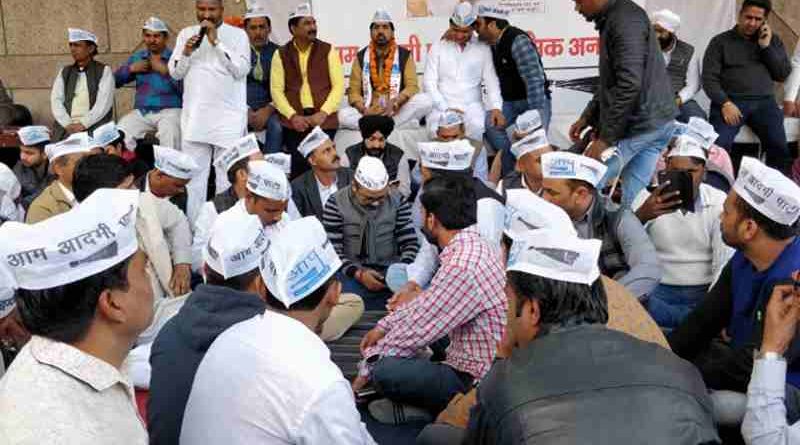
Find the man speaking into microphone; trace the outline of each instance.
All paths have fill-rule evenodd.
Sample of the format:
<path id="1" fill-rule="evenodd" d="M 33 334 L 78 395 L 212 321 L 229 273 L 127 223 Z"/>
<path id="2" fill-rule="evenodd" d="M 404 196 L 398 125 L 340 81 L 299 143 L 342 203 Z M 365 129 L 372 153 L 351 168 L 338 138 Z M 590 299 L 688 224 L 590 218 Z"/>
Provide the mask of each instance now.
<path id="1" fill-rule="evenodd" d="M 212 161 L 215 151 L 227 148 L 244 135 L 247 127 L 246 77 L 250 69 L 250 50 L 248 37 L 243 30 L 223 23 L 224 6 L 222 0 L 197 0 L 195 4 L 198 24 L 185 28 L 178 35 L 175 50 L 169 62 L 169 70 L 172 77 L 184 81 L 183 108 L 181 119 L 182 151 L 192 157 L 201 169 L 187 185 L 187 213 L 190 221 L 194 221 L 207 197 L 207 186 Z M 216 192 L 220 193 L 230 186 L 227 182 L 225 171 L 216 170 Z"/>

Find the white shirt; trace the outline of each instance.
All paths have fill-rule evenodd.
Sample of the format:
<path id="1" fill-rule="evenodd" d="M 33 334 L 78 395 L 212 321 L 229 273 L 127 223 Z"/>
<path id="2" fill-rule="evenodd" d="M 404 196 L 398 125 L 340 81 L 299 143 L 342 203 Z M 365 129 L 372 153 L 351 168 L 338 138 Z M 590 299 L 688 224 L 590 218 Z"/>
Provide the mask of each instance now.
<path id="1" fill-rule="evenodd" d="M 326 186 L 320 182 L 318 178 L 317 179 L 315 175 L 315 179 L 319 193 L 321 202 L 324 207 L 330 197 L 338 191 L 337 179 L 336 177 L 330 186 Z"/>
<path id="2" fill-rule="evenodd" d="M 204 204 L 198 217 L 194 224 L 194 233 L 192 243 L 192 270 L 200 274 L 204 262 L 203 257 L 203 251 L 211 236 L 211 232 L 215 222 L 219 215 L 213 202 L 209 201 Z M 284 226 L 290 221 L 300 218 L 299 212 L 290 198 L 287 210 L 279 222 L 273 225 L 265 227 L 265 231 L 270 234 Z M 226 211 L 231 211 L 238 206 L 240 212 L 245 205 L 244 200 L 240 199 L 232 208 Z"/>
<path id="3" fill-rule="evenodd" d="M 111 445 L 148 444 L 148 438 L 146 430 L 136 408 L 133 389 L 127 377 L 110 364 L 64 343 L 54 341 L 35 335 L 21 351 L 8 371 L 0 382 L 0 437 L 0 443 L 20 445 L 32 444 L 106 444 Z"/>
<path id="4" fill-rule="evenodd" d="M 210 44 L 208 38 L 204 38 L 199 48 L 189 57 L 183 56 L 183 49 L 187 40 L 199 33 L 199 24 L 185 28 L 178 35 L 174 51 L 169 62 L 170 75 L 177 80 L 183 80 L 183 108 L 181 116 L 181 131 L 185 140 L 223 146 L 245 134 L 247 124 L 246 77 L 250 69 L 250 46 L 246 33 L 238 28 L 223 23 L 218 29 L 218 42 L 215 47 Z"/>
<path id="5" fill-rule="evenodd" d="M 465 111 L 468 104 L 479 103 L 483 101 L 482 86 L 486 89 L 486 101 L 483 107 L 488 110 L 495 109 L 502 109 L 502 99 L 498 77 L 495 70 L 490 47 L 486 44 L 473 37 L 462 51 L 460 45 L 449 41 L 441 40 L 433 44 L 427 58 L 424 76 L 424 89 L 431 97 L 437 110 L 444 111 L 451 107 Z"/>
<path id="6" fill-rule="evenodd" d="M 784 88 L 785 93 L 784 98 L 785 101 L 789 101 L 800 100 L 800 41 L 798 43 L 791 61 L 792 65 L 792 73 L 785 83 Z"/>
<path id="7" fill-rule="evenodd" d="M 96 99 L 94 106 L 87 110 L 72 110 L 73 116 L 68 113 L 64 105 L 65 97 L 65 87 L 62 75 L 63 68 L 58 72 L 51 91 L 51 111 L 56 121 L 63 127 L 67 126 L 74 123 L 79 123 L 88 128 L 100 121 L 112 108 L 114 101 L 115 83 L 113 73 L 109 66 L 105 66 L 98 88 Z M 86 77 L 85 73 L 81 73 L 77 83 L 86 85 Z M 78 91 L 78 85 L 76 85 L 76 94 Z M 72 119 L 74 114 L 77 119 Z"/>
<path id="8" fill-rule="evenodd" d="M 791 445 L 800 443 L 800 422 L 791 426 L 787 425 L 786 410 L 784 402 L 785 392 L 787 362 L 782 360 L 770 360 L 761 359 L 755 360 L 748 390 L 747 410 L 742 425 L 742 434 L 746 443 L 753 445 Z"/>
<path id="9" fill-rule="evenodd" d="M 236 324 L 218 337 L 205 355 L 197 371 L 185 412 L 180 439 L 181 445 L 292 444 L 374 444 L 356 409 L 351 386 L 330 358 L 330 351 L 318 336 L 301 323 L 287 316 L 267 310 L 264 314 Z"/>
<path id="10" fill-rule="evenodd" d="M 75 207 L 78 203 L 73 192 L 65 186 L 59 181 L 57 181 L 57 183 L 62 192 L 64 196 L 71 205 L 71 206 Z"/>
<path id="11" fill-rule="evenodd" d="M 694 52 L 688 66 L 686 76 L 686 84 L 680 91 L 678 95 L 684 104 L 693 99 L 696 94 L 701 90 L 701 62 L 697 51 Z M 670 65 L 672 53 L 674 51 L 675 45 L 668 51 L 662 51 L 666 66 Z"/>
<path id="12" fill-rule="evenodd" d="M 662 268 L 662 283 L 670 285 L 685 286 L 706 285 L 712 283 L 735 251 L 724 243 L 720 227 L 720 217 L 726 194 L 706 184 L 701 184 L 695 206 L 695 212 L 685 214 L 680 210 L 659 217 L 645 224 L 645 228 L 657 252 Z M 651 195 L 648 191 L 643 189 L 637 197 L 632 206 L 635 212 Z"/>

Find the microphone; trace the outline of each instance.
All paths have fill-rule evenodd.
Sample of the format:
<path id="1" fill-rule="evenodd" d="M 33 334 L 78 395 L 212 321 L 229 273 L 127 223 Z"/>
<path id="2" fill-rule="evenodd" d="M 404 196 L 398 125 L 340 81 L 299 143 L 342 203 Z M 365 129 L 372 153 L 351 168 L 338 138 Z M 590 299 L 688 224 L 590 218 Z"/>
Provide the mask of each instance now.
<path id="1" fill-rule="evenodd" d="M 207 27 L 201 27 L 199 32 L 197 36 L 200 38 L 197 41 L 193 46 L 195 50 L 199 48 L 207 31 Z"/>

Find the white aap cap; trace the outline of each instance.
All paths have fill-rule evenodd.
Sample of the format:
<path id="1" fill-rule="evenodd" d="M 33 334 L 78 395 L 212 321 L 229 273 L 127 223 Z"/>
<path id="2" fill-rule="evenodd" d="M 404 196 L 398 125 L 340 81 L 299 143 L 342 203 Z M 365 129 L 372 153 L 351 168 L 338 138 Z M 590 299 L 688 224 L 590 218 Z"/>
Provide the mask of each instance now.
<path id="1" fill-rule="evenodd" d="M 261 275 L 271 295 L 287 308 L 300 301 L 324 285 L 340 268 L 342 263 L 329 240 L 321 223 L 314 217 L 305 217 L 288 223 L 280 232 L 280 236 L 273 237 L 261 261 Z"/>
<path id="2" fill-rule="evenodd" d="M 581 239 L 576 236 L 565 236 L 563 232 L 547 229 L 527 232 L 521 238 L 515 239 L 509 253 L 507 271 L 515 271 L 559 281 L 588 285 L 592 285 L 600 276 L 598 262 L 602 241 L 595 239 Z"/>
<path id="3" fill-rule="evenodd" d="M 477 16 L 473 7 L 469 2 L 461 2 L 456 6 L 450 19 L 453 24 L 459 28 L 470 27 L 477 20 Z"/>
<path id="4" fill-rule="evenodd" d="M 88 41 L 93 43 L 96 45 L 98 42 L 96 35 L 88 31 L 82 29 L 74 28 L 68 28 L 68 37 L 69 43 L 74 43 L 82 41 Z"/>
<path id="5" fill-rule="evenodd" d="M 373 17 L 372 23 L 393 23 L 392 17 L 386 9 L 382 8 L 376 11 Z"/>
<path id="6" fill-rule="evenodd" d="M 291 155 L 284 153 L 273 153 L 264 156 L 264 161 L 268 163 L 273 165 L 282 171 L 287 176 L 291 174 Z"/>
<path id="7" fill-rule="evenodd" d="M 250 161 L 248 165 L 248 172 L 247 189 L 251 192 L 263 198 L 279 201 L 287 201 L 289 198 L 289 184 L 286 176 L 283 171 L 263 160 Z"/>
<path id="8" fill-rule="evenodd" d="M 358 184 L 371 191 L 381 191 L 387 187 L 389 179 L 388 173 L 383 163 L 380 159 L 369 156 L 363 156 L 358 164 L 354 177 Z"/>
<path id="9" fill-rule="evenodd" d="M 92 138 L 95 144 L 100 147 L 105 147 L 121 137 L 121 135 L 117 126 L 114 122 L 109 122 L 97 128 L 93 131 Z"/>
<path id="10" fill-rule="evenodd" d="M 529 134 L 522 139 L 513 144 L 511 147 L 512 154 L 518 159 L 519 159 L 528 154 L 538 150 L 550 147 L 550 144 L 545 131 L 543 127 Z"/>
<path id="11" fill-rule="evenodd" d="M 269 8 L 269 2 L 266 0 L 247 0 L 247 9 L 245 14 L 244 19 L 261 18 L 266 17 L 270 17 Z"/>
<path id="12" fill-rule="evenodd" d="M 120 263 L 135 253 L 138 247 L 135 225 L 140 193 L 135 190 L 99 189 L 72 210 L 32 225 L 10 222 L 0 226 L 0 267 L 7 267 L 13 276 L 17 288 L 32 290 L 47 289 L 72 283 L 101 272 Z"/>
<path id="13" fill-rule="evenodd" d="M 168 33 L 169 31 L 167 26 L 165 22 L 157 17 L 153 16 L 146 20 L 142 28 L 144 30 L 155 32 L 161 32 Z"/>
<path id="14" fill-rule="evenodd" d="M 546 229 L 570 235 L 577 236 L 577 233 L 571 220 L 564 210 L 540 197 L 527 189 L 513 189 L 507 190 L 504 233 L 514 240 L 531 231 Z"/>
<path id="15" fill-rule="evenodd" d="M 778 171 L 768 167 L 756 159 L 749 157 L 743 157 L 740 167 L 739 174 L 734 186 L 737 195 L 758 211 L 776 223 L 789 226 L 794 225 L 800 215 L 800 187 L 791 180 Z"/>
<path id="16" fill-rule="evenodd" d="M 510 9 L 500 6 L 498 2 L 488 1 L 484 1 L 477 4 L 477 16 L 481 17 L 496 18 L 494 19 L 506 20 L 510 17 L 511 11 Z"/>
<path id="17" fill-rule="evenodd" d="M 21 185 L 17 177 L 9 167 L 2 163 L 0 163 L 0 197 L 7 197 L 12 201 L 16 201 L 19 197 L 21 193 Z"/>
<path id="18" fill-rule="evenodd" d="M 538 110 L 529 110 L 517 117 L 515 122 L 516 126 L 516 131 L 524 135 L 527 135 L 543 127 L 541 116 Z"/>
<path id="19" fill-rule="evenodd" d="M 160 146 L 153 146 L 155 163 L 154 164 L 156 169 L 169 176 L 180 179 L 187 180 L 191 179 L 199 168 L 193 158 L 186 154 L 178 151 L 172 148 Z"/>
<path id="20" fill-rule="evenodd" d="M 677 137 L 673 147 L 668 154 L 667 157 L 690 157 L 700 159 L 706 162 L 708 157 L 707 152 L 702 143 L 692 136 L 685 134 Z"/>
<path id="21" fill-rule="evenodd" d="M 662 9 L 653 13 L 651 19 L 652 23 L 660 26 L 671 33 L 676 33 L 680 27 L 681 23 L 681 19 L 680 16 L 670 10 L 666 9 Z"/>
<path id="22" fill-rule="evenodd" d="M 695 117 L 691 117 L 687 125 L 683 126 L 685 130 L 685 134 L 689 135 L 702 142 L 705 149 L 709 150 L 719 136 L 712 124 L 701 118 Z"/>
<path id="23" fill-rule="evenodd" d="M 50 162 L 51 162 L 63 156 L 79 153 L 89 153 L 96 145 L 87 132 L 73 133 L 66 139 L 60 142 L 46 145 L 45 152 Z"/>
<path id="24" fill-rule="evenodd" d="M 308 158 L 313 152 L 316 149 L 326 142 L 331 140 L 327 133 L 325 133 L 318 125 L 302 140 L 298 147 L 298 151 L 304 158 Z"/>
<path id="25" fill-rule="evenodd" d="M 28 126 L 20 128 L 17 132 L 18 136 L 23 146 L 32 146 L 50 142 L 50 130 L 44 126 Z"/>
<path id="26" fill-rule="evenodd" d="M 249 214 L 243 206 L 235 206 L 230 210 L 221 214 L 214 223 L 209 240 L 203 251 L 203 259 L 207 266 L 227 279 L 245 274 L 259 267 L 262 256 L 268 245 L 268 237 L 259 218 L 255 215 Z"/>
<path id="27" fill-rule="evenodd" d="M 295 9 L 288 15 L 290 20 L 295 18 L 304 17 L 313 17 L 312 8 L 310 3 L 304 3 L 297 5 Z"/>
<path id="28" fill-rule="evenodd" d="M 463 113 L 454 110 L 447 110 L 441 114 L 438 124 L 438 128 L 449 128 L 465 124 Z"/>
<path id="29" fill-rule="evenodd" d="M 418 144 L 418 150 L 422 166 L 430 169 L 452 171 L 464 171 L 471 167 L 475 151 L 474 147 L 466 140 L 457 140 L 449 142 L 424 142 Z"/>
<path id="30" fill-rule="evenodd" d="M 594 159 L 584 156 L 566 152 L 552 152 L 542 155 L 541 159 L 543 179 L 572 179 L 584 181 L 596 188 L 604 176 L 607 170 L 607 166 Z"/>
<path id="31" fill-rule="evenodd" d="M 250 133 L 235 142 L 220 154 L 214 164 L 219 168 L 227 172 L 239 161 L 261 152 L 260 147 L 254 133 Z"/>

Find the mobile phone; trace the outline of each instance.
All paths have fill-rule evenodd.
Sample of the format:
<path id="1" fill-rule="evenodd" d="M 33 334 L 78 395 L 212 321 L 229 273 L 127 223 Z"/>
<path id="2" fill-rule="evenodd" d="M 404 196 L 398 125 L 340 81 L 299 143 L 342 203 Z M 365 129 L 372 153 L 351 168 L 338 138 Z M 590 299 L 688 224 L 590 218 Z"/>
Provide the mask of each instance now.
<path id="1" fill-rule="evenodd" d="M 680 193 L 679 196 L 681 203 L 678 209 L 694 212 L 694 189 L 691 174 L 685 171 L 677 170 L 665 170 L 658 173 L 658 181 L 660 185 L 664 184 L 669 181 L 668 185 L 662 189 L 661 194 L 668 194 L 676 191 Z"/>

